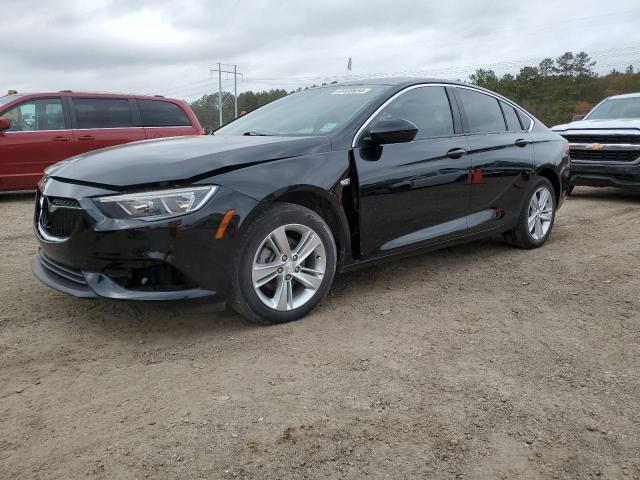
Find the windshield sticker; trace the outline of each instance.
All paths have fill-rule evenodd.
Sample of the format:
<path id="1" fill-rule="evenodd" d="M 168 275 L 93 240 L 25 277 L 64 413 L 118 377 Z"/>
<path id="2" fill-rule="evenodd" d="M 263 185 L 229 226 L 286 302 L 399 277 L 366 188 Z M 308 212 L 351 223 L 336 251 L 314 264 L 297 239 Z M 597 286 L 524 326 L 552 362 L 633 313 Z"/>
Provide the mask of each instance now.
<path id="1" fill-rule="evenodd" d="M 331 122 L 324 124 L 319 131 L 323 133 L 329 132 L 334 129 L 337 125 L 337 123 L 333 123 Z"/>
<path id="2" fill-rule="evenodd" d="M 339 88 L 331 93 L 331 94 L 336 95 L 353 95 L 364 94 L 370 91 L 372 89 L 370 88 Z"/>

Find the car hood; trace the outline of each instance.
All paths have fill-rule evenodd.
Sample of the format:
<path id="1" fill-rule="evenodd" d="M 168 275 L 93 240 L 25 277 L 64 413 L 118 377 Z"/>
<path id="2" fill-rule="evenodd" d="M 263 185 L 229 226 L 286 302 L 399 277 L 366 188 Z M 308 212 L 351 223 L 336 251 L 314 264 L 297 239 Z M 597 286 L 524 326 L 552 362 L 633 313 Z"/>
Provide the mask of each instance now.
<path id="1" fill-rule="evenodd" d="M 611 120 L 582 120 L 556 126 L 552 127 L 552 130 L 558 132 L 565 132 L 571 130 L 589 130 L 593 129 L 606 130 L 613 130 L 622 129 L 627 130 L 631 129 L 640 131 L 640 119 L 613 119 Z"/>
<path id="2" fill-rule="evenodd" d="M 179 137 L 145 141 L 99 150 L 74 157 L 56 164 L 45 171 L 48 176 L 61 180 L 119 188 L 137 185 L 165 183 L 177 183 L 226 172 L 247 166 L 286 158 L 325 152 L 331 149 L 330 140 L 326 137 L 235 136 L 209 136 Z"/>

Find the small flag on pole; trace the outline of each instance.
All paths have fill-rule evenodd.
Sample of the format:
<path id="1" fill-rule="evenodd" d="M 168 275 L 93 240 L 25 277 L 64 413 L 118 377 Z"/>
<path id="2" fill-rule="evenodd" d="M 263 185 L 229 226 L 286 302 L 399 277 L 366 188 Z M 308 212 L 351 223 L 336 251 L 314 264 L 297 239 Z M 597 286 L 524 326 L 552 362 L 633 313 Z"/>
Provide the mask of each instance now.
<path id="1" fill-rule="evenodd" d="M 350 71 L 352 70 L 352 59 L 350 56 L 348 60 L 347 70 Z"/>

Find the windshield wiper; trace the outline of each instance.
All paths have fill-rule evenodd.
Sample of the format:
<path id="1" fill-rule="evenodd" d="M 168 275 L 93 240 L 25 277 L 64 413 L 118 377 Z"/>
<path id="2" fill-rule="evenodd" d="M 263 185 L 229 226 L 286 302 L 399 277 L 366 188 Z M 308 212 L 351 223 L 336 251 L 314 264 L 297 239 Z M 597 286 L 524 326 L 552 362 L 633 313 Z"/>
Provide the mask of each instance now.
<path id="1" fill-rule="evenodd" d="M 248 131 L 241 134 L 244 136 L 273 136 L 272 134 L 262 133 L 257 132 L 253 131 Z"/>

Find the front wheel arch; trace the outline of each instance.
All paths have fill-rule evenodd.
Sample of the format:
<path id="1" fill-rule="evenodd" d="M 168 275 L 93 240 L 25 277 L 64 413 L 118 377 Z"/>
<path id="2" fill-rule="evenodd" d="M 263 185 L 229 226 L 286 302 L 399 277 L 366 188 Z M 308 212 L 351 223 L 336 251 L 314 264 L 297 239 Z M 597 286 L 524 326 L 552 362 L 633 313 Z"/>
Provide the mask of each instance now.
<path id="1" fill-rule="evenodd" d="M 537 170 L 534 174 L 534 176 L 540 176 L 545 178 L 550 181 L 553 187 L 556 201 L 556 205 L 559 205 L 561 200 L 562 192 L 561 182 L 556 170 L 549 166 L 545 166 Z"/>
<path id="2" fill-rule="evenodd" d="M 262 201 L 258 208 L 268 208 L 276 202 L 289 203 L 302 206 L 310 209 L 322 217 L 324 221 L 328 224 L 335 240 L 338 254 L 338 270 L 351 256 L 350 254 L 352 246 L 351 237 L 352 233 L 344 211 L 338 206 L 338 200 L 331 199 L 331 194 L 316 187 L 302 185 L 282 191 L 274 193 Z"/>

